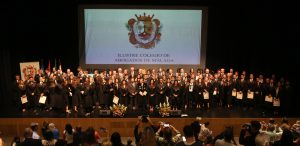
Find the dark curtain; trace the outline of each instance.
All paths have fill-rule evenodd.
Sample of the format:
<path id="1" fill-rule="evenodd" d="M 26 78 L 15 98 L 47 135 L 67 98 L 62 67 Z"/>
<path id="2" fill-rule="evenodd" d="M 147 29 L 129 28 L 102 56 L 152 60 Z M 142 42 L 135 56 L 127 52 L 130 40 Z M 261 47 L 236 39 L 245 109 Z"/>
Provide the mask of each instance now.
<path id="1" fill-rule="evenodd" d="M 0 52 L 0 64 L 2 65 L 1 69 L 2 69 L 0 77 L 0 103 L 1 105 L 0 110 L 1 108 L 0 112 L 4 110 L 2 109 L 6 109 L 7 111 L 7 108 L 11 107 L 12 91 L 11 89 L 12 85 L 12 79 L 10 57 L 10 50 L 8 49 L 1 49 Z"/>

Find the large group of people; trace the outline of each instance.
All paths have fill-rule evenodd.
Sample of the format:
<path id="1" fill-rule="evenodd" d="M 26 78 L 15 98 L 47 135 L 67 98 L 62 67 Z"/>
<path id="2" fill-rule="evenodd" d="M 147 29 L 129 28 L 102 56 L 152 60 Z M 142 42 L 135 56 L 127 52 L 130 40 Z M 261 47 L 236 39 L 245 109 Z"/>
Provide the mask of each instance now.
<path id="1" fill-rule="evenodd" d="M 11 143 L 11 146 L 101 146 L 131 146 L 135 145 L 140 146 L 235 146 L 239 145 L 250 146 L 300 146 L 300 121 L 296 121 L 296 123 L 290 123 L 288 119 L 284 118 L 278 124 L 272 117 L 268 122 L 254 120 L 241 126 L 240 135 L 234 136 L 234 128 L 228 125 L 224 127 L 224 130 L 216 134 L 212 134 L 212 129 L 215 127 L 209 127 L 209 122 L 205 122 L 202 118 L 197 118 L 192 123 L 188 123 L 179 131 L 175 126 L 163 121 L 152 121 L 149 116 L 139 116 L 136 125 L 129 130 L 133 130 L 134 136 L 125 138 L 118 132 L 114 132 L 101 126 L 100 128 L 90 127 L 84 129 L 79 126 L 73 128 L 71 124 L 66 124 L 64 129 L 57 129 L 54 123 L 44 122 L 42 126 L 37 123 L 32 122 L 28 128 L 25 128 L 23 137 L 16 136 Z M 3 145 L 1 134 L 0 136 L 0 146 Z"/>
<path id="2" fill-rule="evenodd" d="M 51 110 L 59 112 L 77 112 L 81 110 L 88 114 L 92 112 L 94 107 L 98 106 L 103 109 L 107 109 L 114 104 L 122 104 L 133 110 L 153 112 L 160 103 L 168 103 L 173 110 L 198 110 L 219 107 L 230 108 L 234 107 L 253 108 L 265 111 L 271 111 L 278 115 L 279 112 L 286 113 L 285 109 L 288 109 L 288 101 L 292 95 L 290 82 L 282 78 L 278 78 L 274 75 L 267 77 L 263 75 L 259 75 L 249 74 L 244 71 L 240 72 L 230 69 L 227 71 L 223 68 L 213 71 L 209 69 L 191 69 L 187 71 L 182 68 L 176 70 L 159 68 L 157 69 L 136 69 L 130 66 L 130 69 L 120 68 L 113 70 L 100 70 L 95 69 L 93 73 L 78 67 L 76 75 L 68 68 L 64 73 L 62 69 L 53 68 L 52 70 L 39 70 L 33 75 L 26 76 L 23 81 L 17 74 L 13 86 L 14 100 L 18 103 L 19 107 L 22 111 L 31 110 L 35 111 L 42 110 Z"/>

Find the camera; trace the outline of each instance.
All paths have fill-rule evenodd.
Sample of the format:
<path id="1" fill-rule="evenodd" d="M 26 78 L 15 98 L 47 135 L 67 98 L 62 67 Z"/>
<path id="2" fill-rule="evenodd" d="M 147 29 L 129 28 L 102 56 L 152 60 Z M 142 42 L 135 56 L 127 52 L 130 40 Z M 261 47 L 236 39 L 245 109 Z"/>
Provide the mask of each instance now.
<path id="1" fill-rule="evenodd" d="M 168 124 L 163 124 L 164 127 L 167 128 L 165 127 L 170 127 L 170 125 Z"/>

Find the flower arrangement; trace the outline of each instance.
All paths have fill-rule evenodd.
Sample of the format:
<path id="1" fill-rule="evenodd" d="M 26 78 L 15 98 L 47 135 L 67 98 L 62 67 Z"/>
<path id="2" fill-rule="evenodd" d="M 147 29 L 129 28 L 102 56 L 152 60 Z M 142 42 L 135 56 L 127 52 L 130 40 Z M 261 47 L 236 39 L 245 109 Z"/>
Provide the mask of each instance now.
<path id="1" fill-rule="evenodd" d="M 110 109 L 113 114 L 114 117 L 123 117 L 127 109 L 127 107 L 123 105 L 119 104 L 115 104 L 112 106 L 110 106 Z"/>
<path id="2" fill-rule="evenodd" d="M 159 114 L 163 117 L 169 116 L 171 111 L 171 105 L 170 107 L 169 103 L 164 103 L 162 104 L 160 103 L 158 108 Z"/>

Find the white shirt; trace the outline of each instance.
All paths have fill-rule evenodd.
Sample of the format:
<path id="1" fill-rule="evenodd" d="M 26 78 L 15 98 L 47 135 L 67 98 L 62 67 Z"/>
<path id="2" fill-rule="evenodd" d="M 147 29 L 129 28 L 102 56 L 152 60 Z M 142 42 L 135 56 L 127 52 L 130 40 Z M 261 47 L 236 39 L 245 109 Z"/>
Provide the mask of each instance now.
<path id="1" fill-rule="evenodd" d="M 40 139 L 40 137 L 35 130 L 34 132 L 33 130 L 32 138 L 35 139 Z"/>

